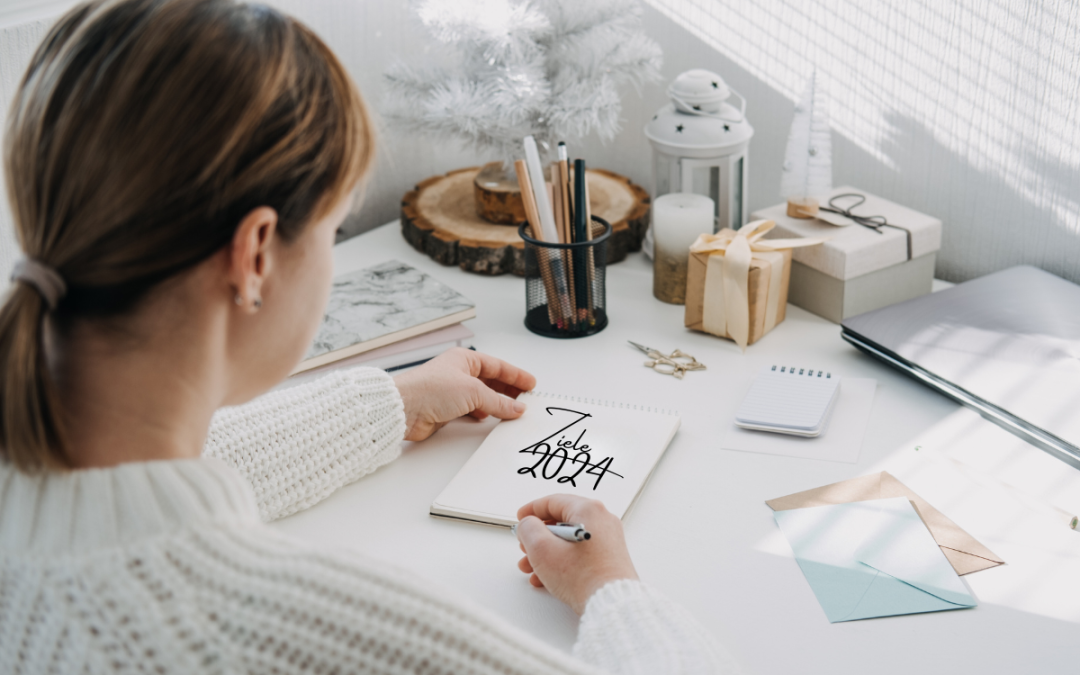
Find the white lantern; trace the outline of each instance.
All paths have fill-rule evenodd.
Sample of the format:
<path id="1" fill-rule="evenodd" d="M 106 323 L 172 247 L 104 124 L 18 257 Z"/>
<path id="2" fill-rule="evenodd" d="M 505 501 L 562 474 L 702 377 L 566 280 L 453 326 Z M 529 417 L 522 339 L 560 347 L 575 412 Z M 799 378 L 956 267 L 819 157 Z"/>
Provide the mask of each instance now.
<path id="1" fill-rule="evenodd" d="M 669 86 L 668 95 L 673 101 L 661 108 L 643 130 L 653 149 L 653 199 L 672 192 L 689 192 L 703 195 L 712 199 L 716 208 L 714 232 L 724 228 L 738 229 L 747 222 L 748 144 L 755 131 L 745 118 L 745 99 L 726 85 L 720 76 L 707 70 L 695 69 L 680 74 Z M 647 255 L 652 256 L 654 236 L 652 223 L 644 244 Z M 740 103 L 738 109 L 726 101 L 734 94 Z"/>

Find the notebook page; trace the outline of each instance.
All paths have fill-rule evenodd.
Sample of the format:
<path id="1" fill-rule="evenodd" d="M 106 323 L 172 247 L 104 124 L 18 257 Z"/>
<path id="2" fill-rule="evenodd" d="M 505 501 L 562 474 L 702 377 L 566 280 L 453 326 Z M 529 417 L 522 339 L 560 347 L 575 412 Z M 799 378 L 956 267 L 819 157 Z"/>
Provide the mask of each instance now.
<path id="1" fill-rule="evenodd" d="M 743 424 L 780 427 L 802 430 L 812 430 L 820 425 L 839 384 L 841 378 L 821 376 L 812 376 L 795 372 L 783 372 L 766 368 L 755 380 L 738 411 L 736 421 Z"/>
<path id="2" fill-rule="evenodd" d="M 610 511 L 621 517 L 628 511 L 680 425 L 680 417 L 668 411 L 543 394 L 528 393 L 520 397 L 529 407 L 520 419 L 500 422 L 431 506 L 431 514 L 502 525 L 517 523 L 516 512 L 528 502 L 553 493 L 570 493 L 601 500 Z"/>

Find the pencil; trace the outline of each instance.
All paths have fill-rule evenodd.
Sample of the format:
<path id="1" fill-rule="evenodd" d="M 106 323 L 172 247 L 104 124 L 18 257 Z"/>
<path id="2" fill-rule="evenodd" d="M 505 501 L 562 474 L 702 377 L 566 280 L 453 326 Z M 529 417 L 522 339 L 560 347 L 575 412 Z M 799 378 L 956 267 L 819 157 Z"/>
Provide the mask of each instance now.
<path id="1" fill-rule="evenodd" d="M 567 218 L 567 211 L 564 203 L 566 188 L 561 179 L 561 171 L 559 163 L 553 163 L 550 168 L 552 177 L 552 181 L 550 185 L 552 189 L 552 203 L 556 222 L 561 238 L 561 243 L 572 243 L 572 225 Z M 571 324 L 576 324 L 578 320 L 578 298 L 575 289 L 576 280 L 574 270 L 573 249 L 563 249 L 561 253 L 567 273 L 567 281 L 570 304 L 570 318 Z"/>
<path id="2" fill-rule="evenodd" d="M 567 229 L 567 240 L 572 243 L 578 243 L 582 240 L 576 231 L 575 224 L 576 215 L 573 207 L 574 193 L 574 187 L 570 175 L 570 165 L 566 143 L 561 141 L 558 145 L 558 161 L 556 165 L 558 169 L 558 180 L 563 188 L 563 221 Z M 569 271 L 571 278 L 571 291 L 576 311 L 574 318 L 580 321 L 585 319 L 582 291 L 583 280 L 579 276 L 583 270 L 581 252 L 576 249 L 568 250 Z"/>
<path id="3" fill-rule="evenodd" d="M 587 287 L 588 319 L 591 325 L 595 325 L 595 311 L 593 291 L 595 279 L 595 271 L 594 246 L 589 246 L 587 256 L 588 260 L 587 265 L 587 270 L 588 282 Z M 587 241 L 593 241 L 593 222 L 592 218 L 587 175 L 584 184 L 584 203 L 582 206 L 585 212 L 586 233 Z"/>
<path id="4" fill-rule="evenodd" d="M 577 158 L 574 162 L 575 171 L 574 182 L 575 201 L 580 205 L 575 212 L 576 219 L 574 223 L 575 237 L 580 241 L 584 242 L 590 240 L 587 202 L 586 193 L 586 170 L 585 161 Z M 578 262 L 578 281 L 576 286 L 578 291 L 577 306 L 579 310 L 577 318 L 584 321 L 589 319 L 588 287 L 592 285 L 588 269 L 588 252 L 583 250 Z"/>
<path id="5" fill-rule="evenodd" d="M 536 205 L 525 160 L 518 159 L 515 163 L 515 169 L 526 215 L 530 228 L 532 237 L 540 241 L 545 241 L 543 236 Z M 562 329 L 562 321 L 558 309 L 558 296 L 548 258 L 548 249 L 541 247 L 536 247 L 541 277 L 547 297 L 547 305 L 549 320 L 552 324 Z"/>
<path id="6" fill-rule="evenodd" d="M 561 173 L 561 180 L 565 188 L 565 216 L 564 220 L 569 223 L 575 222 L 573 197 L 573 184 L 571 176 L 572 167 L 568 160 L 568 154 L 565 142 L 559 142 L 558 147 L 558 156 Z"/>

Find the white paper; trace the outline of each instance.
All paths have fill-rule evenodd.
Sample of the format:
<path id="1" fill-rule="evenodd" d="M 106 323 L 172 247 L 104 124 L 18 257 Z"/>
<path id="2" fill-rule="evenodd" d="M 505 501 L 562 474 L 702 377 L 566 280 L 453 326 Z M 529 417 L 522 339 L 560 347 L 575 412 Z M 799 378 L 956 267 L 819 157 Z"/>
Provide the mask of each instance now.
<path id="1" fill-rule="evenodd" d="M 825 431 L 819 437 L 801 437 L 762 431 L 745 430 L 736 426 L 733 418 L 725 422 L 728 426 L 721 440 L 720 448 L 741 451 L 850 463 L 857 463 L 868 422 L 876 389 L 876 379 L 842 378 L 839 396 Z"/>
<path id="2" fill-rule="evenodd" d="M 432 503 L 431 514 L 508 526 L 517 522 L 516 513 L 521 506 L 541 497 L 556 493 L 570 493 L 602 501 L 609 511 L 622 518 L 628 511 L 680 425 L 680 418 L 672 412 L 531 392 L 518 397 L 529 406 L 519 419 L 500 422 L 441 494 Z"/>
<path id="3" fill-rule="evenodd" d="M 856 560 L 949 602 L 962 606 L 974 606 L 976 603 L 923 522 L 912 504 L 905 496 L 873 501 L 880 510 L 871 530 L 867 534 L 863 544 L 855 553 Z"/>

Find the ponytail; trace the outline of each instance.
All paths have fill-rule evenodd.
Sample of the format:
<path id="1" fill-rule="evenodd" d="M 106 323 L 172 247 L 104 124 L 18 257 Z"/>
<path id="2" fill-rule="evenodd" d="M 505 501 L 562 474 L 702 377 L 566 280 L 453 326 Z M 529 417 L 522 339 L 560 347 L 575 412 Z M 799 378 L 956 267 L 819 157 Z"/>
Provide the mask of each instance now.
<path id="1" fill-rule="evenodd" d="M 0 446 L 6 459 L 19 469 L 30 473 L 62 468 L 68 464 L 63 452 L 62 429 L 58 414 L 59 409 L 54 383 L 48 373 L 44 349 L 45 318 L 48 307 L 45 297 L 31 285 L 15 281 L 0 311 L 0 372 L 4 373 L 0 387 Z"/>

